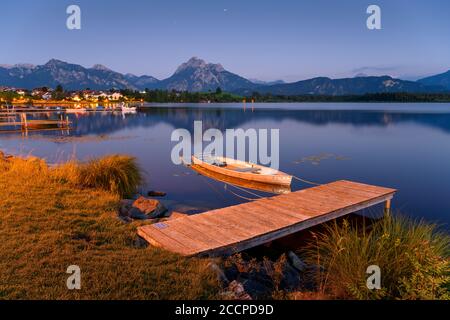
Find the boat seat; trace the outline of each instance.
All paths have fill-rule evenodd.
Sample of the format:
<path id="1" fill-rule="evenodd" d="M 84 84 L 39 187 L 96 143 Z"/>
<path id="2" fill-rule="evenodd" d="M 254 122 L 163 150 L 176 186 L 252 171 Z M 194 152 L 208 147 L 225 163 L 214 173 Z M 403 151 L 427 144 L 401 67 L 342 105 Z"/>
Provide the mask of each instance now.
<path id="1" fill-rule="evenodd" d="M 241 172 L 258 173 L 260 172 L 260 169 L 258 168 L 235 168 L 237 169 L 233 169 L 233 171 Z"/>
<path id="2" fill-rule="evenodd" d="M 213 165 L 219 167 L 226 167 L 227 165 L 227 163 L 225 162 L 215 162 L 215 161 L 211 163 Z"/>

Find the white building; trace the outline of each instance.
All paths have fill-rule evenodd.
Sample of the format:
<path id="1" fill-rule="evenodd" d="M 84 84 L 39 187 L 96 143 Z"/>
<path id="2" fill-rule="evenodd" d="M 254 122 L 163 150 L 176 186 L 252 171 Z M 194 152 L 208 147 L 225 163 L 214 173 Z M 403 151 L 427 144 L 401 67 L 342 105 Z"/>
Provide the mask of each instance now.
<path id="1" fill-rule="evenodd" d="M 113 100 L 116 101 L 121 99 L 122 97 L 123 99 L 123 95 L 121 93 L 117 92 L 114 93 L 109 95 L 108 98 L 109 100 Z"/>

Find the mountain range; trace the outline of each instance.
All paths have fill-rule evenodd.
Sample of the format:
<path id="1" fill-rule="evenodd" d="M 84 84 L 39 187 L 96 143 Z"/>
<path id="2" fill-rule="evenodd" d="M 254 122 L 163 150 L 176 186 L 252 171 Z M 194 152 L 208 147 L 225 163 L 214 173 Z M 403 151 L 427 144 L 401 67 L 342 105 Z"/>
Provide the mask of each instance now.
<path id="1" fill-rule="evenodd" d="M 286 83 L 282 81 L 265 82 L 254 79 L 250 80 L 224 69 L 223 65 L 208 63 L 201 59 L 194 57 L 179 66 L 171 76 L 162 80 L 147 75 L 139 76 L 116 72 L 102 65 L 98 64 L 90 68 L 53 59 L 42 65 L 19 64 L 15 65 L 0 65 L 0 86 L 5 86 L 29 89 L 46 86 L 55 88 L 58 84 L 69 90 L 78 90 L 88 88 L 95 90 L 122 89 L 142 90 L 147 89 L 157 89 L 198 92 L 214 91 L 219 87 L 224 91 L 246 95 L 251 95 L 254 91 L 263 94 L 269 93 L 279 95 L 301 95 L 305 94 L 322 95 L 355 95 L 369 93 L 381 93 L 404 92 L 425 93 L 450 92 L 450 71 L 415 81 L 396 79 L 389 76 L 373 76 L 359 75 L 353 78 L 333 79 L 321 77 L 290 83 Z"/>

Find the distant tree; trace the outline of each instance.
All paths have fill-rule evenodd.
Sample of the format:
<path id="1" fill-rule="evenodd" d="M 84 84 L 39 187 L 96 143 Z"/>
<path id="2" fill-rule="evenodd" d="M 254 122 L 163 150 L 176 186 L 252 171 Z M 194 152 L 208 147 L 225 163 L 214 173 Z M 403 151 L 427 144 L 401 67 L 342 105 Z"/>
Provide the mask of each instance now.
<path id="1" fill-rule="evenodd" d="M 65 95 L 63 87 L 59 84 L 52 93 L 52 98 L 55 100 L 61 100 L 65 98 Z"/>
<path id="2" fill-rule="evenodd" d="M 219 87 L 218 86 L 215 93 L 218 95 L 222 94 L 222 89 Z"/>

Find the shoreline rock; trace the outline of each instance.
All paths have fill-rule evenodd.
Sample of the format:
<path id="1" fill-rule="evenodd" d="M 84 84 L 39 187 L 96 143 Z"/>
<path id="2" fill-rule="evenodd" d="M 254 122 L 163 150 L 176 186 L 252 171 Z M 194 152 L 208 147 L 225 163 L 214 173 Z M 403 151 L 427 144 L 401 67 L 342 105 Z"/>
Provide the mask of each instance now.
<path id="1" fill-rule="evenodd" d="M 156 191 L 150 190 L 152 191 L 148 191 L 147 195 L 151 197 L 165 197 L 166 195 L 166 193 L 161 191 Z"/>
<path id="2" fill-rule="evenodd" d="M 135 200 L 129 199 L 125 199 L 121 200 L 120 205 L 119 212 L 119 216 L 123 218 L 126 217 L 134 219 L 143 220 L 154 219 L 162 217 L 168 211 L 164 206 L 159 200 L 146 198 L 146 197 L 141 196 Z"/>
<path id="3" fill-rule="evenodd" d="M 293 251 L 289 251 L 287 256 L 291 265 L 297 270 L 301 272 L 303 272 L 306 270 L 307 266 Z"/>

